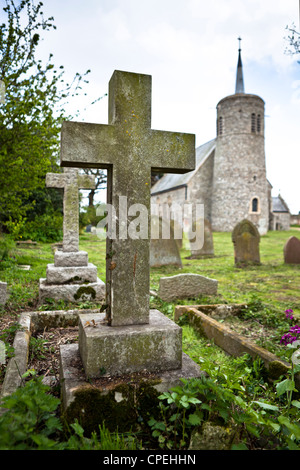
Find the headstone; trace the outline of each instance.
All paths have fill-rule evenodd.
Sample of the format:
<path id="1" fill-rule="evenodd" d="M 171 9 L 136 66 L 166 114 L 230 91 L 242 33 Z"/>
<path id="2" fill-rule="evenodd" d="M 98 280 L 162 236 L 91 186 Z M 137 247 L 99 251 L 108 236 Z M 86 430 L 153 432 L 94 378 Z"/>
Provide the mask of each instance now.
<path id="1" fill-rule="evenodd" d="M 172 172 L 184 173 L 195 168 L 195 136 L 191 134 L 175 133 L 151 129 L 151 76 L 126 72 L 115 71 L 109 83 L 109 125 L 72 122 L 64 122 L 62 126 L 61 141 L 61 166 L 107 169 L 108 188 L 107 195 L 107 202 L 113 209 L 107 219 L 108 225 L 116 224 L 116 236 L 109 229 L 107 241 L 106 316 L 100 313 L 93 317 L 95 328 L 85 327 L 86 319 L 85 315 L 79 315 L 79 348 L 85 371 L 87 376 L 100 376 L 102 366 L 108 375 L 145 369 L 152 370 L 180 369 L 182 352 L 178 340 L 181 331 L 174 323 L 171 329 L 164 315 L 157 311 L 149 309 L 150 265 L 150 201 L 151 171 Z M 147 236 L 131 235 L 135 220 L 131 217 L 140 210 L 145 218 Z M 159 362 L 153 352 L 157 345 L 159 335 Z M 107 347 L 108 342 L 113 349 Z M 117 373 L 115 366 L 118 362 Z"/>
<path id="2" fill-rule="evenodd" d="M 287 240 L 287 241 L 284 247 L 284 262 L 287 264 L 300 264 L 300 241 L 297 237 L 293 236 Z"/>
<path id="3" fill-rule="evenodd" d="M 79 174 L 78 169 L 65 168 L 64 173 L 48 173 L 46 176 L 46 187 L 60 188 L 64 190 L 64 202 L 63 237 L 62 250 L 58 249 L 54 252 L 54 264 L 48 264 L 47 268 L 46 279 L 40 279 L 39 300 L 41 305 L 46 299 L 63 300 L 77 302 L 85 300 L 98 301 L 103 299 L 105 295 L 105 285 L 97 276 L 97 270 L 96 266 L 88 262 L 88 256 L 87 252 L 79 250 L 79 197 L 78 193 L 79 189 L 93 189 L 95 185 L 93 176 Z"/>
<path id="4" fill-rule="evenodd" d="M 170 302 L 179 299 L 195 298 L 201 295 L 217 295 L 218 282 L 217 280 L 208 278 L 201 275 L 188 273 L 186 274 L 180 274 L 168 277 L 161 277 L 159 281 L 159 288 L 158 295 L 163 301 Z"/>
<path id="5" fill-rule="evenodd" d="M 259 232 L 257 228 L 253 223 L 246 219 L 237 224 L 232 233 L 232 239 L 234 247 L 234 254 L 235 264 L 238 266 L 245 266 L 253 264 L 260 264 L 260 254 L 259 250 L 260 236 Z"/>
<path id="6" fill-rule="evenodd" d="M 86 226 L 86 230 L 84 230 L 88 233 L 92 232 L 91 231 L 92 226 L 93 225 L 89 224 Z"/>
<path id="7" fill-rule="evenodd" d="M 193 228 L 193 232 L 196 233 L 200 232 L 203 233 L 203 239 L 197 240 L 193 240 L 192 236 L 189 237 L 190 241 L 190 245 L 191 253 L 190 259 L 198 259 L 214 257 L 213 235 L 211 225 L 208 219 L 201 219 L 196 221 Z"/>
<path id="8" fill-rule="evenodd" d="M 150 253 L 150 267 L 158 267 L 162 266 L 171 265 L 179 267 L 182 267 L 182 263 L 178 244 L 174 237 L 174 231 L 172 225 L 166 220 L 162 218 L 155 215 L 151 215 L 151 230 Z M 166 238 L 162 238 L 167 228 L 169 233 L 168 233 Z M 153 238 L 153 234 L 157 234 L 157 238 Z"/>
<path id="9" fill-rule="evenodd" d="M 0 305 L 5 305 L 7 300 L 7 283 L 5 282 L 1 282 L 0 280 Z"/>

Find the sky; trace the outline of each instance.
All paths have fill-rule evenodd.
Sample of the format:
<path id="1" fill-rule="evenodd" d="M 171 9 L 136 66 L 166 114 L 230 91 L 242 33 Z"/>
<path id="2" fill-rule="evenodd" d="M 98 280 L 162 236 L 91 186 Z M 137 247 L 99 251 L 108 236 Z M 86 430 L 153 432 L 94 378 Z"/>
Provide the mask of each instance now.
<path id="1" fill-rule="evenodd" d="M 197 147 L 216 137 L 216 106 L 221 99 L 234 93 L 239 42 L 238 37 L 242 38 L 241 42 L 245 92 L 258 95 L 265 101 L 265 141 L 267 176 L 273 187 L 272 195 L 276 197 L 280 193 L 294 214 L 300 212 L 300 164 L 299 145 L 300 123 L 300 66 L 297 62 L 300 58 L 286 53 L 288 32 L 286 27 L 294 25 L 299 32 L 299 0 L 84 0 L 43 0 L 45 17 L 53 16 L 57 30 L 46 33 L 40 47 L 40 54 L 53 53 L 53 63 L 57 66 L 64 65 L 67 78 L 71 79 L 76 72 L 83 73 L 90 68 L 89 83 L 85 89 L 88 96 L 72 100 L 69 105 L 71 113 L 78 109 L 80 113 L 76 120 L 106 124 L 108 120 L 108 98 L 104 97 L 94 105 L 89 105 L 92 101 L 108 92 L 108 83 L 115 69 L 152 75 L 152 128 L 156 129 L 191 133 L 195 134 Z"/>

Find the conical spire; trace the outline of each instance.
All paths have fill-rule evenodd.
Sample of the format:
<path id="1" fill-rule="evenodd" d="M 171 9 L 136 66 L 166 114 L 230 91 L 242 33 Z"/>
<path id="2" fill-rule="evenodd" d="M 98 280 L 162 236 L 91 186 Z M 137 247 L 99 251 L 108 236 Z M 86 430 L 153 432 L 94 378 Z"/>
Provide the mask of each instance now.
<path id="1" fill-rule="evenodd" d="M 236 81 L 236 86 L 235 93 L 244 93 L 244 87 L 243 72 L 241 56 L 241 48 L 240 46 L 241 38 L 238 38 L 239 42 L 239 48 L 238 53 L 239 51 L 237 68 Z"/>

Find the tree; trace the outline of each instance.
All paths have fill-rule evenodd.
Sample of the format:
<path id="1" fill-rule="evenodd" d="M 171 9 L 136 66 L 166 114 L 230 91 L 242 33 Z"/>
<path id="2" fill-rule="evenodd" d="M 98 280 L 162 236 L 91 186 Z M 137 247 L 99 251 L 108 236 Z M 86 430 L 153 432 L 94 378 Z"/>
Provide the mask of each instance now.
<path id="1" fill-rule="evenodd" d="M 287 30 L 289 35 L 286 39 L 289 43 L 289 47 L 286 51 L 287 53 L 291 55 L 300 54 L 300 34 L 296 29 L 295 25 L 294 24 L 290 27 L 286 27 Z"/>
<path id="2" fill-rule="evenodd" d="M 20 0 L 17 5 L 15 0 L 5 0 L 6 5 L 3 9 L 7 17 L 7 22 L 0 25 L 0 188 L 0 229 L 16 233 L 25 222 L 27 214 L 34 209 L 36 202 L 34 195 L 40 194 L 40 190 L 45 190 L 45 176 L 48 171 L 60 171 L 58 164 L 59 138 L 61 124 L 63 119 L 71 119 L 66 114 L 65 107 L 69 98 L 81 92 L 82 83 L 88 83 L 85 77 L 90 71 L 82 75 L 77 73 L 70 84 L 64 82 L 64 67 L 55 68 L 52 62 L 52 53 L 45 64 L 36 58 L 36 52 L 42 33 L 55 28 L 53 16 L 44 20 L 41 1 L 35 6 L 33 0 Z"/>

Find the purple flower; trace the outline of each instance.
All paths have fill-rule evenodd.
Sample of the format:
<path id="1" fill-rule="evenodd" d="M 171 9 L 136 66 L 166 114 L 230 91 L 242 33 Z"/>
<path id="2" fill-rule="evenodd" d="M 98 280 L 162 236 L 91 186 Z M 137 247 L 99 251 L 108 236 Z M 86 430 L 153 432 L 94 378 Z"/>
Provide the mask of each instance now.
<path id="1" fill-rule="evenodd" d="M 286 318 L 289 319 L 294 319 L 293 314 L 293 310 L 291 309 L 287 309 L 286 311 L 285 309 Z"/>
<path id="2" fill-rule="evenodd" d="M 300 334 L 300 326 L 298 325 L 294 325 L 296 326 L 291 327 L 289 331 L 291 333 L 293 333 L 297 335 L 298 334 Z"/>
<path id="3" fill-rule="evenodd" d="M 283 335 L 280 341 L 280 343 L 285 345 L 290 344 L 294 343 L 293 342 L 297 340 L 297 336 L 292 336 L 290 333 L 286 333 L 288 334 Z"/>

